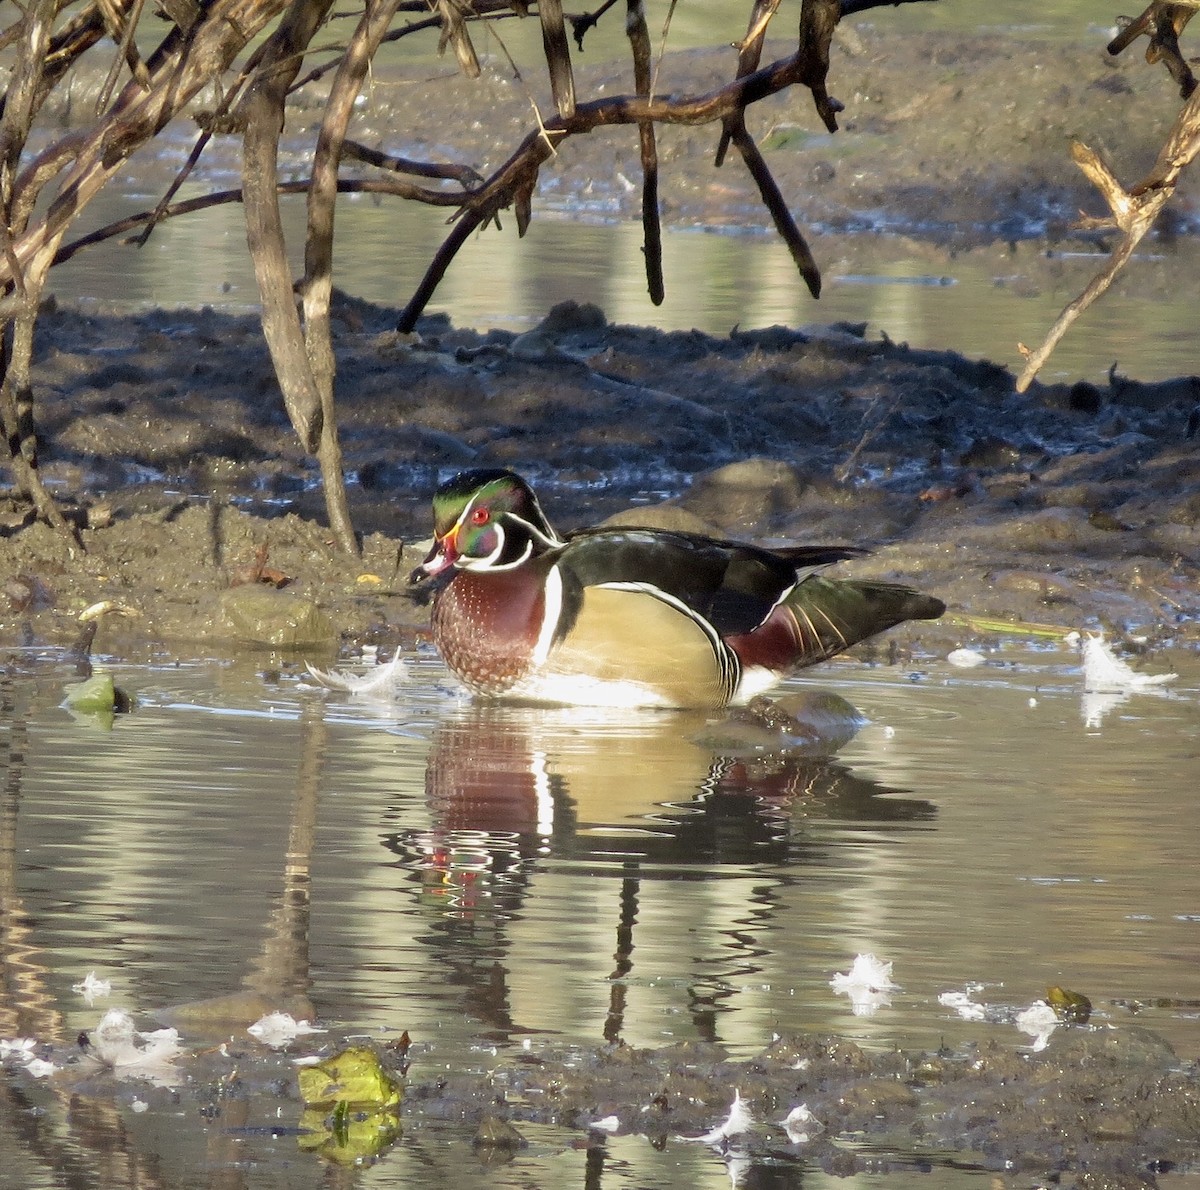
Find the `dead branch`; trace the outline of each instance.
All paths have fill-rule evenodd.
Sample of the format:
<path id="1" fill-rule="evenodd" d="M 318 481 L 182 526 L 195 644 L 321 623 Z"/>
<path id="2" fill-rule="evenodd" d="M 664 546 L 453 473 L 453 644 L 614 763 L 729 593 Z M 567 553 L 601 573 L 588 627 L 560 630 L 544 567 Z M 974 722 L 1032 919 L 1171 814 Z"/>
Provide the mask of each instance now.
<path id="1" fill-rule="evenodd" d="M 158 132 L 212 80 L 219 77 L 236 55 L 278 12 L 282 0 L 215 0 L 202 21 L 185 40 L 177 28 L 170 33 L 148 62 L 152 82 L 149 92 L 134 83 L 127 84 L 104 117 L 84 132 L 63 137 L 23 168 L 15 183 L 14 212 L 31 211 L 43 187 L 62 174 L 42 221 L 13 239 L 16 260 L 25 273 L 27 286 L 34 266 L 43 279 L 70 225 L 118 171 L 133 152 Z M 15 284 L 11 263 L 1 262 L 0 288 Z"/>
<path id="2" fill-rule="evenodd" d="M 448 43 L 452 48 L 461 70 L 469 78 L 479 78 L 481 68 L 467 26 L 467 19 L 470 14 L 469 7 L 456 0 L 435 0 L 435 8 L 441 22 L 442 32 L 438 47 L 439 54 L 443 54 Z"/>
<path id="3" fill-rule="evenodd" d="M 653 121 L 640 121 L 638 125 L 641 162 L 643 175 L 642 210 L 644 258 L 648 292 L 653 305 L 660 305 L 666 296 L 662 264 L 662 244 L 660 215 L 658 201 L 658 163 L 655 131 Z M 626 26 L 632 54 L 636 92 L 639 97 L 649 99 L 651 93 L 652 79 L 651 46 L 642 0 L 628 0 Z"/>
<path id="4" fill-rule="evenodd" d="M 1088 179 L 1101 192 L 1111 214 L 1106 218 L 1085 217 L 1082 224 L 1090 229 L 1118 229 L 1123 236 L 1103 269 L 1091 280 L 1080 295 L 1065 307 L 1039 347 L 1033 350 L 1020 347 L 1027 360 L 1015 386 L 1025 392 L 1071 325 L 1111 286 L 1174 193 L 1180 174 L 1200 152 L 1200 92 L 1193 87 L 1150 171 L 1142 180 L 1126 191 L 1105 161 L 1087 146 L 1074 141 L 1071 156 Z M 1125 30 L 1126 34 L 1137 24 L 1163 16 L 1154 9 L 1178 9 L 1186 6 L 1177 5 L 1153 5 Z M 1134 33 L 1119 46 L 1117 53 L 1139 34 Z"/>
<path id="5" fill-rule="evenodd" d="M 81 250 L 120 236 L 151 223 L 155 223 L 222 205 L 243 202 L 243 192 L 240 187 L 178 201 L 165 207 L 137 213 L 113 222 L 64 244 L 56 254 L 53 264 L 58 265 L 70 259 Z M 433 190 L 392 179 L 338 179 L 337 188 L 340 194 L 374 194 L 421 202 L 430 205 L 459 208 L 464 200 L 461 193 Z M 277 189 L 280 196 L 308 194 L 310 181 L 279 182 Z M 142 241 L 139 235 L 128 242 L 135 245 Z"/>
<path id="6" fill-rule="evenodd" d="M 385 153 L 346 139 L 342 146 L 342 159 L 352 159 L 384 169 L 429 178 L 455 180 L 467 190 L 483 183 L 483 178 L 473 167 L 451 163 L 438 163 L 422 162 Z"/>
<path id="7" fill-rule="evenodd" d="M 740 45 L 736 77 L 742 78 L 759 68 L 767 28 L 770 21 L 777 11 L 781 0 L 754 0 L 746 36 Z M 724 121 L 721 135 L 714 159 L 715 168 L 721 168 L 736 125 L 739 121 L 744 129 L 744 114 L 739 112 Z"/>
<path id="8" fill-rule="evenodd" d="M 566 20 L 572 25 L 572 35 L 578 48 L 582 53 L 584 37 L 589 30 L 597 25 L 599 20 L 616 4 L 618 0 L 605 0 L 594 12 L 577 15 L 566 14 Z"/>
<path id="9" fill-rule="evenodd" d="M 29 5 L 21 22 L 23 53 L 15 64 L 0 121 L 0 215 L 3 219 L 3 259 L 12 276 L 12 289 L 17 301 L 0 343 L 0 422 L 18 490 L 34 505 L 38 515 L 79 545 L 78 532 L 65 519 L 42 482 L 37 469 L 37 449 L 30 370 L 33 351 L 33 333 L 42 280 L 38 275 L 27 278 L 13 243 L 13 233 L 24 226 L 14 218 L 15 176 L 37 110 L 46 93 L 39 86 L 49 45 L 56 0 L 39 0 Z"/>
<path id="10" fill-rule="evenodd" d="M 356 554 L 357 543 L 346 495 L 334 405 L 335 365 L 330 324 L 335 198 L 338 191 L 337 176 L 348 124 L 372 59 L 396 11 L 397 0 L 368 0 L 362 17 L 335 76 L 317 141 L 308 196 L 308 219 L 305 256 L 306 274 L 300 287 L 304 309 L 304 337 L 308 361 L 321 400 L 322 426 L 317 454 L 326 494 L 326 509 L 333 530 L 343 550 Z"/>
<path id="11" fill-rule="evenodd" d="M 722 133 L 713 163 L 718 168 L 722 165 L 729 143 L 734 143 L 754 181 L 777 230 L 787 245 L 801 275 L 814 299 L 820 296 L 821 278 L 819 269 L 760 150 L 746 128 L 744 108 L 723 119 Z M 743 78 L 757 69 L 768 25 L 778 9 L 780 0 L 755 0 L 746 35 L 739 49 L 737 77 Z"/>
<path id="12" fill-rule="evenodd" d="M 575 91 L 573 74 L 561 0 L 539 0 L 538 11 L 542 27 L 543 45 L 548 67 L 552 95 L 559 115 L 567 119 L 573 114 L 575 106 Z"/>
<path id="13" fill-rule="evenodd" d="M 620 96 L 578 104 L 571 120 L 555 117 L 528 134 L 516 150 L 467 201 L 399 319 L 398 329 L 410 333 L 453 259 L 472 233 L 516 201 L 519 195 L 531 193 L 541 166 L 564 138 L 608 126 L 637 124 L 648 121 L 676 125 L 699 125 L 724 119 L 760 100 L 796 84 L 810 85 L 819 110 L 836 126 L 834 114 L 841 106 L 824 91 L 832 27 L 826 22 L 837 0 L 805 0 L 804 14 L 812 13 L 817 22 L 816 29 L 803 30 L 797 52 L 703 96 L 674 98 Z"/>
<path id="14" fill-rule="evenodd" d="M 306 450 L 315 454 L 322 434 L 322 402 L 307 356 L 302 329 L 296 308 L 278 201 L 278 147 L 288 86 L 298 72 L 305 48 L 327 16 L 332 0 L 293 0 L 269 43 L 255 81 L 246 91 L 240 110 L 246 124 L 243 142 L 243 194 L 248 240 L 262 304 L 262 326 L 291 423 Z"/>
<path id="15" fill-rule="evenodd" d="M 820 271 L 803 235 L 791 214 L 784 197 L 756 143 L 741 121 L 733 130 L 733 140 L 758 188 L 764 203 L 771 215 L 774 226 L 786 244 L 800 274 L 814 299 L 819 298 L 822 282 Z"/>
<path id="16" fill-rule="evenodd" d="M 1196 3 L 1175 3 L 1155 0 L 1138 17 L 1128 22 L 1107 47 L 1109 55 L 1117 56 L 1140 36 L 1147 35 L 1150 42 L 1146 50 L 1146 61 L 1152 65 L 1161 60 L 1179 87 L 1182 99 L 1188 99 L 1196 88 L 1196 80 L 1180 49 L 1178 39 L 1196 11 Z"/>

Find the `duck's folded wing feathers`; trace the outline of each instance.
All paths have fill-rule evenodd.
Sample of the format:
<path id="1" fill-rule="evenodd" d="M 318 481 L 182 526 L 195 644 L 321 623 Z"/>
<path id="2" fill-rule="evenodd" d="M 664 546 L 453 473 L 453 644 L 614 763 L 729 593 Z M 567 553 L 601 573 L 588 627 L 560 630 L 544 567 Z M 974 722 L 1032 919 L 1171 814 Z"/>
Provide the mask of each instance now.
<path id="1" fill-rule="evenodd" d="M 684 533 L 622 527 L 591 530 L 572 536 L 557 558 L 566 589 L 615 584 L 653 588 L 709 622 L 722 635 L 751 632 L 802 579 L 827 565 L 865 552 L 853 547 L 798 546 L 772 550 Z"/>

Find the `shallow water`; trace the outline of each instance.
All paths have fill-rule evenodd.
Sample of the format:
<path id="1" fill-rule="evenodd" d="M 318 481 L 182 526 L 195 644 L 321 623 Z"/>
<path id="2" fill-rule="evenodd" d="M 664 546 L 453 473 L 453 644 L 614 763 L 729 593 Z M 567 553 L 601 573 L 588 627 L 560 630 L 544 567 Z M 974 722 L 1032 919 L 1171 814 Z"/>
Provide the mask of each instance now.
<path id="1" fill-rule="evenodd" d="M 59 707 L 72 668 L 55 658 L 10 651 L 3 681 L 3 969 L 0 1034 L 66 1042 L 118 1005 L 149 1029 L 156 1009 L 246 991 L 308 1011 L 339 1033 L 413 1037 L 411 1081 L 418 1085 L 522 1050 L 620 1039 L 639 1047 L 708 1039 L 748 1058 L 781 1032 L 837 1033 L 873 1049 L 1030 1043 L 1010 1019 L 1056 984 L 1087 994 L 1099 1023 L 1136 1021 L 1160 1033 L 1188 1060 L 1200 1049 L 1194 966 L 1200 954 L 1200 868 L 1194 862 L 1199 670 L 1192 655 L 1156 655 L 1151 667 L 1182 670 L 1167 694 L 1139 693 L 1106 710 L 1083 700 L 1075 654 L 1009 645 L 969 672 L 928 656 L 903 669 L 841 660 L 805 679 L 848 697 L 870 720 L 834 760 L 733 761 L 692 742 L 703 716 L 479 707 L 460 699 L 433 656 L 415 659 L 403 699 L 386 705 L 303 691 L 291 670 L 269 670 L 262 659 L 175 665 L 161 658 L 111 666 L 138 708 L 106 730 Z M 210 1184 L 319 1185 L 325 1167 L 269 1128 L 295 1125 L 278 1096 L 243 1103 L 244 1132 L 196 1116 L 194 1106 L 136 1080 L 77 1097 L 9 1069 L 0 1145 L 27 1187 L 57 1186 L 63 1170 L 114 1160 L 113 1185 L 135 1185 L 134 1168 L 157 1167 L 166 1185 Z M 727 1164 L 704 1146 L 653 1147 L 627 1135 L 588 1155 L 571 1128 L 522 1127 L 531 1144 L 508 1167 L 483 1174 L 460 1125 L 415 1115 L 364 1185 L 403 1185 L 437 1172 L 504 1185 L 728 1186 Z M 898 990 L 872 1015 L 857 1015 L 829 981 L 866 951 L 892 962 Z M 889 1150 L 854 1185 L 893 1185 L 916 1158 Z M 940 992 L 969 990 L 993 1019 L 968 1023 L 937 1002 Z M 921 1185 L 954 1185 L 969 1172 L 927 1153 Z M 793 1159 L 759 1175 L 808 1186 L 828 1180 Z M 182 1031 L 190 1048 L 241 1033 L 219 1023 L 203 1029 L 192 1015 Z M 90 1007 L 73 987 L 92 969 L 113 991 Z"/>

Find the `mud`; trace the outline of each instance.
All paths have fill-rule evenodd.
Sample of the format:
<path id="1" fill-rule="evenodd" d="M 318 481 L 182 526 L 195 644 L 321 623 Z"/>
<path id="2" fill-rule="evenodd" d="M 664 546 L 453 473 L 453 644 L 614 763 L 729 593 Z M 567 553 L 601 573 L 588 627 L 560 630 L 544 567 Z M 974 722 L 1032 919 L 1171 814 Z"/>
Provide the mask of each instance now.
<path id="1" fill-rule="evenodd" d="M 115 653 L 151 645 L 177 656 L 232 645 L 302 644 L 307 656 L 364 644 L 408 645 L 427 619 L 404 585 L 429 533 L 428 495 L 440 477 L 461 466 L 508 465 L 527 473 L 562 529 L 610 517 L 698 526 L 757 541 L 854 542 L 874 551 L 845 572 L 906 580 L 947 599 L 947 619 L 894 634 L 905 647 L 939 651 L 987 634 L 979 620 L 1072 627 L 1096 625 L 1149 642 L 1194 646 L 1200 561 L 1199 379 L 1148 384 L 1114 374 L 1110 385 L 1039 385 L 1019 396 L 1006 367 L 867 337 L 860 326 L 778 328 L 720 337 L 611 325 L 597 308 L 564 305 L 527 335 L 468 330 L 431 317 L 410 337 L 394 332 L 397 313 L 339 296 L 335 316 L 341 434 L 362 558 L 340 556 L 324 526 L 317 474 L 289 428 L 256 320 L 212 310 L 116 315 L 99 306 L 47 308 L 39 324 L 34 383 L 44 477 L 84 526 L 80 551 L 8 499 L 0 507 L 0 640 L 64 645 L 77 638 L 82 608 L 107 599 L 136 614 L 102 618 L 94 648 Z M 748 1142 L 760 1156 L 801 1154 L 837 1175 L 867 1167 L 839 1136 L 910 1152 L 974 1152 L 986 1169 L 1028 1172 L 1077 1186 L 1144 1186 L 1169 1169 L 1195 1167 L 1200 1145 L 1200 1080 L 1193 1064 L 1138 1028 L 1060 1030 L 1041 1056 L 1003 1047 L 949 1055 L 868 1054 L 840 1040 L 785 1039 L 756 1061 L 735 1065 L 713 1050 L 544 1052 L 503 1063 L 490 1077 L 424 1078 L 416 1049 L 406 1112 L 475 1128 L 487 1112 L 580 1127 L 615 1113 L 622 1129 L 664 1136 L 713 1127 L 738 1089 L 762 1120 L 805 1101 L 827 1130 L 802 1146 L 767 1128 Z M 991 39 L 892 39 L 865 27 L 839 43 L 831 88 L 848 105 L 833 155 L 799 94 L 774 100 L 755 116 L 777 140 L 770 161 L 802 220 L 848 231 L 887 220 L 935 247 L 1065 236 L 1074 209 L 1095 203 L 1067 161 L 1067 133 L 1079 133 L 1132 173 L 1148 165 L 1176 106 L 1166 74 L 1092 50 Z M 480 83 L 503 136 L 471 131 L 479 89 L 396 70 L 378 84 L 403 92 L 412 144 L 388 147 L 417 156 L 444 137 L 411 119 L 413 97 L 438 98 L 437 122 L 467 136 L 455 149 L 486 169 L 528 120 L 527 98 L 494 71 Z M 728 169 L 711 185 L 711 134 L 682 129 L 665 142 L 665 209 L 672 222 L 756 224 L 762 217 L 746 182 Z M 633 168 L 632 142 L 593 137 L 565 149 L 553 185 L 565 198 L 599 190 L 606 213 L 631 213 L 613 169 Z M 671 65 L 691 91 L 716 84 L 718 57 L 699 53 Z M 245 591 L 275 603 L 265 620 L 301 625 L 286 639 L 252 625 Z M 1189 230 L 1191 199 L 1183 193 L 1172 229 Z M 605 68 L 586 67 L 588 91 L 600 86 Z"/>
<path id="2" fill-rule="evenodd" d="M 993 1185 L 1058 1185 L 1116 1190 L 1157 1185 L 1161 1175 L 1194 1171 L 1200 1158 L 1200 1080 L 1194 1063 L 1183 1063 L 1159 1037 L 1132 1024 L 1118 1029 L 1059 1028 L 1041 1054 L 990 1042 L 960 1053 L 870 1052 L 839 1037 L 785 1035 L 750 1060 L 734 1061 L 717 1045 L 691 1042 L 650 1050 L 615 1043 L 594 1048 L 535 1046 L 493 1063 L 488 1071 L 453 1069 L 415 1040 L 387 1038 L 375 1047 L 382 1064 L 403 1087 L 402 1121 L 407 1135 L 430 1146 L 433 1164 L 454 1163 L 453 1153 L 473 1144 L 475 1162 L 491 1167 L 511 1160 L 527 1143 L 523 1131 L 542 1124 L 566 1130 L 602 1158 L 607 1136 L 632 1134 L 661 1150 L 703 1140 L 735 1164 L 773 1167 L 799 1162 L 832 1175 L 928 1173 L 933 1167 L 1005 1176 Z M 90 1098 L 134 1101 L 202 1120 L 212 1136 L 241 1138 L 240 1159 L 256 1150 L 244 1146 L 256 1136 L 281 1143 L 290 1135 L 340 1164 L 367 1163 L 386 1152 L 388 1133 L 368 1129 L 368 1141 L 322 1139 L 319 1112 L 300 1130 L 291 1124 L 300 1110 L 290 1049 L 268 1052 L 236 1035 L 177 1061 L 175 1075 L 163 1068 L 149 1085 L 137 1074 L 107 1071 L 91 1054 L 85 1037 L 72 1049 L 38 1049 L 59 1068 L 51 1082 Z M 296 1046 L 294 1053 L 334 1053 L 339 1042 L 322 1037 L 320 1045 Z M 802 1104 L 809 1114 L 785 1127 L 784 1119 Z M 736 1096 L 744 1113 L 735 1127 L 730 1113 Z"/>
<path id="3" fill-rule="evenodd" d="M 946 598 L 954 614 L 943 626 L 919 628 L 930 648 L 976 636 L 963 616 L 1135 632 L 1156 641 L 1194 642 L 1200 484 L 1193 439 L 1200 385 L 1193 377 L 1153 385 L 1116 377 L 1111 385 L 1038 386 L 1021 397 L 1001 366 L 866 338 L 856 327 L 777 328 L 718 337 L 610 325 L 595 307 L 563 305 L 527 334 L 460 330 L 431 319 L 411 338 L 394 333 L 394 312 L 342 299 L 336 317 L 342 441 L 363 558 L 340 556 L 323 526 L 318 476 L 287 425 L 255 319 L 208 310 L 121 317 L 49 308 L 41 320 L 35 376 L 44 476 L 86 523 L 81 552 L 14 503 L 1 510 L 0 565 L 7 577 L 3 632 L 55 639 L 74 632 L 77 612 L 98 600 L 115 600 L 141 614 L 137 620 L 108 617 L 97 636 L 211 643 L 258 639 L 229 615 L 230 589 L 258 577 L 258 562 L 288 581 L 279 602 L 317 604 L 325 619 L 296 640 L 310 645 L 395 644 L 426 617 L 404 585 L 429 533 L 428 496 L 440 477 L 462 466 L 506 465 L 527 473 L 564 529 L 616 514 L 645 522 L 678 523 L 754 540 L 855 543 L 875 551 L 845 572 L 909 580 Z"/>

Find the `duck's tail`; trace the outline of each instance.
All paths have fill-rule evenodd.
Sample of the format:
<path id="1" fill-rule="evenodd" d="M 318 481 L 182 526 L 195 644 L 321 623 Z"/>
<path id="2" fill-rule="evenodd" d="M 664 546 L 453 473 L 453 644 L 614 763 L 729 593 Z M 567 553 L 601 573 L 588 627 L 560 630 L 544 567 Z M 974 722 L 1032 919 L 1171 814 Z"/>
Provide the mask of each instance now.
<path id="1" fill-rule="evenodd" d="M 811 665 L 824 660 L 862 641 L 906 621 L 938 619 L 946 609 L 943 601 L 904 585 L 865 580 L 827 578 L 814 574 L 801 582 L 786 599 L 785 605 L 794 616 L 800 639 L 797 666 Z"/>

